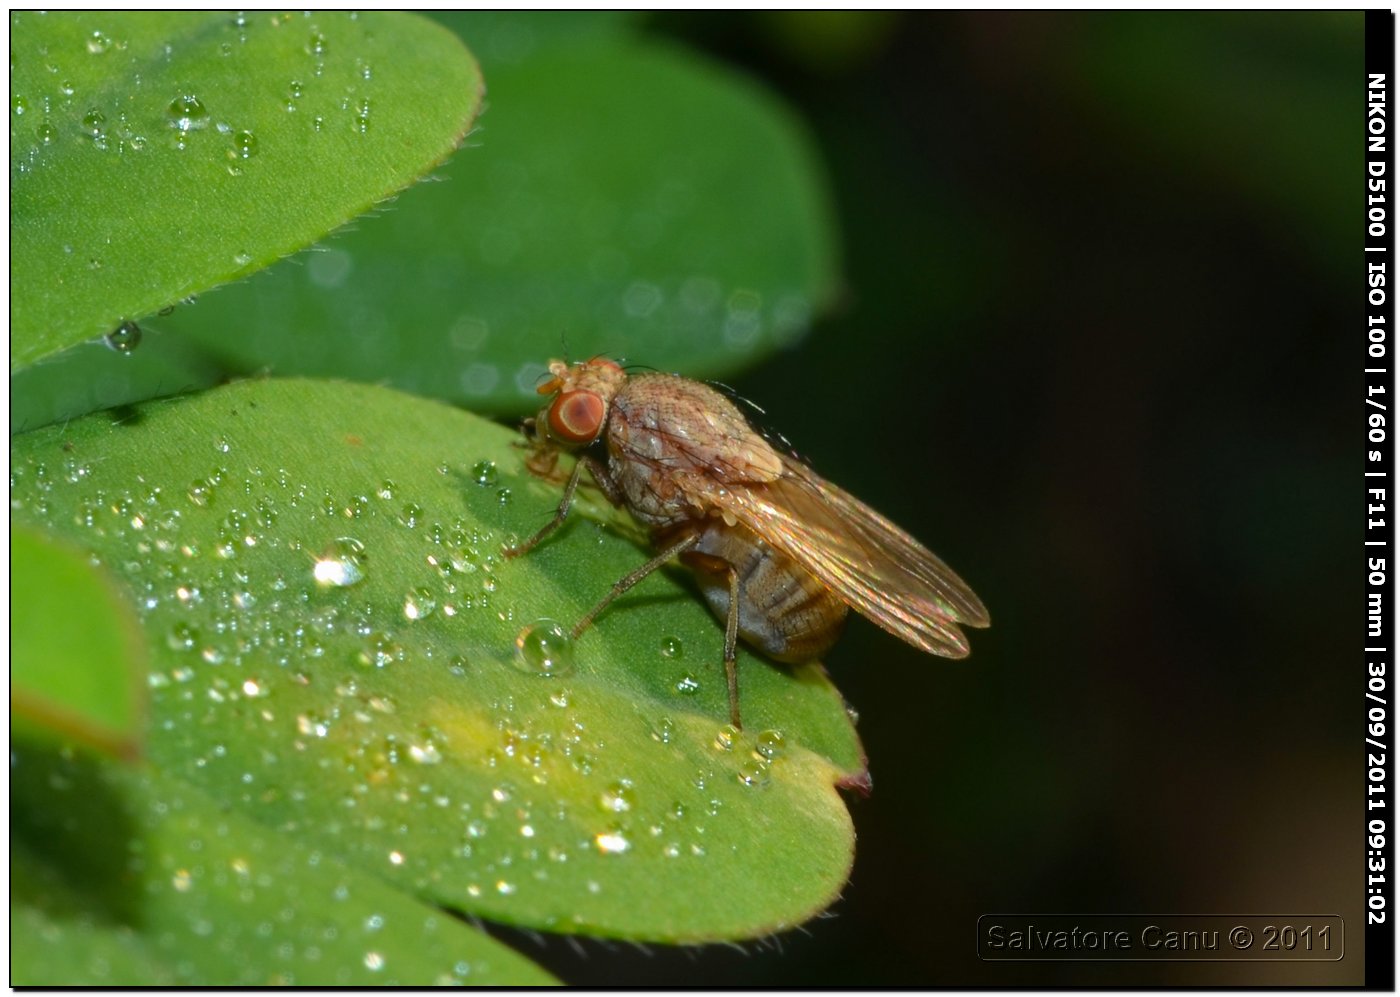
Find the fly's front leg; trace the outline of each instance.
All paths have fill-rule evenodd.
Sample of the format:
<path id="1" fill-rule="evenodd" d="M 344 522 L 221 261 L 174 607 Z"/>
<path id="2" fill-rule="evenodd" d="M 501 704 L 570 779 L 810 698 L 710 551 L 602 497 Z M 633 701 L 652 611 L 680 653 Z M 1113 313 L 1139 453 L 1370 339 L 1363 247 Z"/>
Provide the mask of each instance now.
<path id="1" fill-rule="evenodd" d="M 553 518 L 524 543 L 503 548 L 502 553 L 507 558 L 517 557 L 531 550 L 563 524 L 572 505 L 582 472 L 586 468 L 610 500 L 616 504 L 614 497 L 617 491 L 604 466 L 591 457 L 583 456 L 578 459 L 565 487 L 562 498 Z"/>

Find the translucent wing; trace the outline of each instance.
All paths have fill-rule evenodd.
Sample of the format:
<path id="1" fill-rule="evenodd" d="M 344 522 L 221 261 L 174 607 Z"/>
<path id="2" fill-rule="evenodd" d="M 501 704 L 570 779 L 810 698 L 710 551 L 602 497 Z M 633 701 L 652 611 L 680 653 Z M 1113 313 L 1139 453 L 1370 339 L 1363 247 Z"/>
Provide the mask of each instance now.
<path id="1" fill-rule="evenodd" d="M 702 502 L 736 518 L 777 549 L 806 568 L 864 616 L 923 651 L 949 657 L 965 657 L 970 649 L 957 624 L 981 628 L 989 625 L 989 615 L 980 600 L 951 569 L 906 532 L 845 491 L 829 483 L 799 461 L 782 454 L 784 474 L 775 481 L 750 485 L 688 475 L 685 490 Z"/>

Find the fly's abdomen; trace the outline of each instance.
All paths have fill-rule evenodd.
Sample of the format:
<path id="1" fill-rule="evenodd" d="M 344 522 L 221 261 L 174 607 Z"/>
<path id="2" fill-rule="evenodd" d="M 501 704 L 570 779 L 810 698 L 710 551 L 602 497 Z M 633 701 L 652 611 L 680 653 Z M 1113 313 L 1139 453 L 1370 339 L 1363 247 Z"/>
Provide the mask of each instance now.
<path id="1" fill-rule="evenodd" d="M 722 621 L 728 617 L 730 594 L 728 572 L 714 562 L 730 565 L 738 575 L 739 637 L 775 660 L 789 662 L 810 661 L 827 651 L 840 634 L 849 607 L 815 577 L 742 526 L 729 526 L 717 518 L 705 524 L 698 544 L 681 559 L 695 569 L 700 588 L 715 615 Z"/>

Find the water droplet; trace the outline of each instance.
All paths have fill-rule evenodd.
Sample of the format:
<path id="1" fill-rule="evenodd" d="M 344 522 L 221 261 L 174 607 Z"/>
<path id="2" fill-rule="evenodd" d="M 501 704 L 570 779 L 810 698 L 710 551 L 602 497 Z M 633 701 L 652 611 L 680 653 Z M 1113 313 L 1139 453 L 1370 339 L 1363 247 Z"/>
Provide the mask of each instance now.
<path id="1" fill-rule="evenodd" d="M 598 851 L 603 854 L 621 854 L 630 849 L 631 843 L 619 829 L 614 828 L 597 834 L 594 839 Z"/>
<path id="2" fill-rule="evenodd" d="M 497 495 L 498 504 L 503 505 L 508 505 L 512 498 L 512 491 L 508 488 L 502 488 L 498 490 Z"/>
<path id="3" fill-rule="evenodd" d="M 786 748 L 786 740 L 781 731 L 771 729 L 762 731 L 757 737 L 754 752 L 764 760 L 771 761 L 782 755 Z"/>
<path id="4" fill-rule="evenodd" d="M 246 131 L 241 131 L 234 134 L 232 141 L 233 146 L 230 152 L 230 157 L 247 161 L 257 155 L 259 148 L 259 141 L 253 133 Z"/>
<path id="5" fill-rule="evenodd" d="M 715 748 L 722 751 L 728 751 L 732 750 L 736 741 L 740 735 L 740 730 L 733 725 L 729 724 L 720 729 L 717 733 L 714 743 Z"/>
<path id="6" fill-rule="evenodd" d="M 252 262 L 253 258 L 251 254 L 247 252 L 239 252 L 233 258 L 234 264 L 239 267 L 246 267 Z"/>
<path id="7" fill-rule="evenodd" d="M 522 630 L 515 640 L 516 651 L 515 664 L 518 670 L 542 676 L 551 676 L 561 674 L 571 670 L 573 663 L 572 642 L 561 624 L 543 618 Z"/>
<path id="8" fill-rule="evenodd" d="M 173 650 L 191 650 L 199 640 L 199 631 L 182 622 L 178 622 L 171 627 L 167 637 L 167 645 Z"/>
<path id="9" fill-rule="evenodd" d="M 418 764 L 436 764 L 442 760 L 441 752 L 432 741 L 426 741 L 421 744 L 411 744 L 409 748 L 409 757 Z"/>
<path id="10" fill-rule="evenodd" d="M 192 884 L 192 878 L 189 870 L 182 868 L 177 870 L 172 877 L 172 885 L 175 890 L 182 893 L 188 892 Z"/>
<path id="11" fill-rule="evenodd" d="M 679 693 L 683 695 L 695 695 L 700 689 L 700 682 L 692 673 L 686 672 L 676 683 L 674 689 Z"/>
<path id="12" fill-rule="evenodd" d="M 17 95 L 12 98 L 12 110 L 14 114 L 18 116 L 26 113 L 29 106 L 27 99 L 22 96 Z"/>
<path id="13" fill-rule="evenodd" d="M 486 487 L 496 485 L 498 478 L 498 471 L 494 461 L 486 460 L 481 460 L 474 465 L 472 469 L 473 478 L 477 484 Z"/>
<path id="14" fill-rule="evenodd" d="M 636 803 L 635 795 L 628 782 L 624 781 L 619 781 L 611 784 L 600 794 L 599 804 L 602 809 L 609 812 L 620 813 L 632 810 Z"/>
<path id="15" fill-rule="evenodd" d="M 404 525 L 410 528 L 414 528 L 423 515 L 424 511 L 420 505 L 410 502 L 405 505 L 399 517 L 399 521 Z"/>
<path id="16" fill-rule="evenodd" d="M 313 713 L 297 715 L 297 729 L 301 734 L 321 738 L 327 737 L 331 724 L 325 719 Z"/>
<path id="17" fill-rule="evenodd" d="M 100 110 L 94 108 L 88 110 L 81 120 L 83 130 L 90 137 L 96 139 L 103 137 L 106 118 Z"/>
<path id="18" fill-rule="evenodd" d="M 386 963 L 383 955 L 376 951 L 370 951 L 365 954 L 363 962 L 366 968 L 372 971 L 378 971 L 382 969 Z"/>
<path id="19" fill-rule="evenodd" d="M 767 786 L 771 780 L 769 763 L 761 759 L 751 758 L 743 763 L 736 775 L 739 782 L 743 785 L 754 788 L 762 788 Z"/>
<path id="20" fill-rule="evenodd" d="M 437 599 L 430 590 L 425 587 L 417 587 L 406 594 L 403 609 L 404 616 L 411 621 L 421 620 L 433 614 L 438 605 Z"/>
<path id="21" fill-rule="evenodd" d="M 141 342 L 142 332 L 137 322 L 125 321 L 105 337 L 104 341 L 107 346 L 114 351 L 129 356 Z"/>
<path id="22" fill-rule="evenodd" d="M 167 108 L 167 119 L 170 126 L 183 134 L 202 129 L 209 125 L 209 113 L 197 96 L 190 94 L 183 94 L 173 99 Z"/>
<path id="23" fill-rule="evenodd" d="M 682 641 L 678 637 L 672 636 L 665 636 L 661 642 L 661 654 L 667 658 L 681 658 L 684 654 L 684 649 Z"/>
<path id="24" fill-rule="evenodd" d="M 463 676 L 467 673 L 468 661 L 466 657 L 461 655 L 456 655 L 449 661 L 449 672 L 455 676 Z"/>
<path id="25" fill-rule="evenodd" d="M 190 502 L 196 506 L 205 507 L 212 503 L 215 492 L 215 486 L 204 478 L 193 480 L 187 491 L 187 496 Z"/>
<path id="26" fill-rule="evenodd" d="M 298 80 L 294 80 L 290 82 L 288 91 L 289 95 L 292 100 L 300 100 L 304 93 L 304 84 Z"/>
<path id="27" fill-rule="evenodd" d="M 326 53 L 327 43 L 326 38 L 320 32 L 313 32 L 306 43 L 305 50 L 307 54 L 315 56 L 322 56 Z"/>
<path id="28" fill-rule="evenodd" d="M 111 48 L 112 42 L 110 38 L 101 31 L 96 30 L 91 33 L 86 42 L 87 51 L 92 55 L 104 54 Z"/>
<path id="29" fill-rule="evenodd" d="M 56 140 L 58 133 L 56 128 L 46 120 L 38 126 L 36 130 L 36 135 L 41 143 L 45 145 L 50 145 Z"/>
<path id="30" fill-rule="evenodd" d="M 337 539 L 327 546 L 315 563 L 313 570 L 313 576 L 318 584 L 324 587 L 346 587 L 354 585 L 363 580 L 367 556 L 364 546 L 355 538 L 343 537 Z"/>
<path id="31" fill-rule="evenodd" d="M 406 655 L 402 646 L 386 633 L 370 633 L 366 644 L 356 654 L 355 659 L 358 663 L 367 667 L 382 668 L 390 667 L 394 662 L 404 660 Z"/>

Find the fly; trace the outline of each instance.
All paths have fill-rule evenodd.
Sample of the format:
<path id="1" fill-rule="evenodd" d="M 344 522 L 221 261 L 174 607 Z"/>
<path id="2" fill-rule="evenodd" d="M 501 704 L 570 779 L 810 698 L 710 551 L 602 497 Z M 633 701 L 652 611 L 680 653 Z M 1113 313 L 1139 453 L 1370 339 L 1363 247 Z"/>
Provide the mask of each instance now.
<path id="1" fill-rule="evenodd" d="M 959 626 L 987 627 L 990 619 L 981 601 L 953 571 L 906 532 L 793 457 L 775 450 L 728 398 L 707 385 L 675 375 L 652 373 L 629 375 L 611 360 L 599 358 L 577 363 L 549 362 L 550 379 L 537 390 L 551 397 L 533 420 L 534 451 L 527 463 L 536 474 L 551 471 L 560 451 L 582 451 L 553 518 L 528 540 L 504 552 L 514 557 L 530 551 L 565 521 L 585 468 L 612 504 L 624 507 L 649 530 L 656 555 L 622 578 L 571 630 L 576 639 L 612 601 L 675 557 L 692 570 L 709 607 L 725 624 L 724 659 L 732 724 L 740 728 L 736 644 L 739 638 L 778 662 L 813 661 L 833 645 L 851 608 L 922 651 L 951 658 L 966 657 L 970 648 Z"/>

